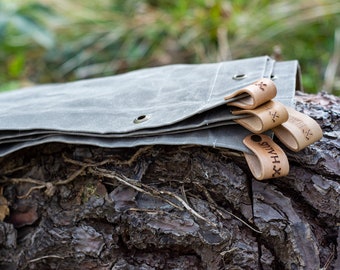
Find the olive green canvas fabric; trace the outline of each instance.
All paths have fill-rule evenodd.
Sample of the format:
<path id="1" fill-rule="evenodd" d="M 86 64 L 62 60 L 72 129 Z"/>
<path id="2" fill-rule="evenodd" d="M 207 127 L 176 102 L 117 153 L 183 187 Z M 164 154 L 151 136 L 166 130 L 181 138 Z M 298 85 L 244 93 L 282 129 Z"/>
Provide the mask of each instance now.
<path id="1" fill-rule="evenodd" d="M 273 79 L 278 91 L 275 99 L 287 106 L 293 106 L 295 89 L 301 89 L 298 61 L 288 61 L 278 62 L 267 56 L 206 64 L 182 64 L 148 68 L 113 76 L 58 84 L 42 85 L 0 94 L 0 157 L 20 149 L 49 142 L 91 145 L 114 148 L 161 144 L 168 145 L 178 145 L 193 144 L 228 148 L 244 152 L 248 151 L 241 140 L 251 132 L 232 121 L 237 118 L 247 116 L 236 116 L 232 114 L 224 99 L 225 96 L 262 78 L 269 78 Z"/>

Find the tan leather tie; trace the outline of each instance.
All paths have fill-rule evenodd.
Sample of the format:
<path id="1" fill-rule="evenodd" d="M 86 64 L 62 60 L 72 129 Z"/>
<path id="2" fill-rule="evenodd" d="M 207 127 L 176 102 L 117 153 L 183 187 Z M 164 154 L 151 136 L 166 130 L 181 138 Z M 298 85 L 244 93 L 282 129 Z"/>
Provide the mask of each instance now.
<path id="1" fill-rule="evenodd" d="M 231 94 L 224 97 L 228 104 L 229 105 L 237 107 L 243 109 L 253 109 L 261 105 L 275 97 L 277 93 L 276 87 L 273 81 L 267 78 L 261 78 L 252 84 L 245 87 L 236 91 Z"/>
<path id="2" fill-rule="evenodd" d="M 244 118 L 240 119 L 235 119 L 234 121 L 246 128 L 252 132 L 257 134 L 262 133 L 279 125 L 283 123 L 288 120 L 288 113 L 285 106 L 281 103 L 277 101 L 269 101 L 264 104 L 254 109 L 250 110 L 244 109 L 246 110 L 235 110 L 231 112 L 235 115 L 249 114 L 249 117 Z"/>
<path id="3" fill-rule="evenodd" d="M 288 160 L 283 150 L 266 135 L 260 134 L 269 130 L 273 130 L 278 139 L 291 150 L 296 152 L 304 148 L 322 138 L 322 131 L 319 125 L 310 117 L 285 106 L 280 102 L 271 100 L 276 96 L 277 90 L 273 81 L 266 78 L 262 78 L 250 85 L 236 91 L 232 94 L 224 97 L 227 104 L 239 108 L 232 111 L 232 115 L 248 116 L 240 119 L 234 119 L 234 121 L 255 134 L 247 136 L 242 142 L 255 154 L 244 153 L 246 160 L 251 171 L 255 178 L 259 180 L 280 177 L 287 175 L 289 171 L 289 165 Z"/>
<path id="4" fill-rule="evenodd" d="M 288 112 L 289 116 L 288 120 L 280 125 L 273 129 L 274 133 L 284 145 L 292 151 L 297 152 L 303 149 L 309 145 L 321 139 L 323 135 L 321 127 L 318 124 L 314 119 L 287 106 L 286 108 Z"/>
<path id="5" fill-rule="evenodd" d="M 261 180 L 280 177 L 287 175 L 289 172 L 289 163 L 287 157 L 282 149 L 275 143 L 272 140 L 269 136 L 262 134 L 253 134 L 248 136 L 244 138 L 243 143 L 255 154 L 244 153 L 247 163 L 253 175 L 257 180 Z"/>

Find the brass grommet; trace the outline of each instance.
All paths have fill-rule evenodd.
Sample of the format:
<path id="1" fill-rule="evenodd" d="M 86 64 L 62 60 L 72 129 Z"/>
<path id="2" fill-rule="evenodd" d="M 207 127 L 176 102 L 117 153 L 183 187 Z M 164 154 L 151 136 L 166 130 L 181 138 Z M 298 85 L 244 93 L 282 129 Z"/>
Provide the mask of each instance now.
<path id="1" fill-rule="evenodd" d="M 151 116 L 150 115 L 146 115 L 144 114 L 139 116 L 134 119 L 133 123 L 138 124 L 146 121 L 150 119 Z"/>
<path id="2" fill-rule="evenodd" d="M 237 80 L 241 80 L 247 77 L 247 75 L 245 74 L 235 74 L 232 78 L 232 79 Z"/>

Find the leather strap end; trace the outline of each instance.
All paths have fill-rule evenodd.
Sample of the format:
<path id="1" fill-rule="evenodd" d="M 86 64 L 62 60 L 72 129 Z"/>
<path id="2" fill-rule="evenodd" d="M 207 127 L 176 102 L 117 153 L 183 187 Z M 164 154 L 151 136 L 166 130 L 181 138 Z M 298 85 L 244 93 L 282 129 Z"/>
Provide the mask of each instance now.
<path id="1" fill-rule="evenodd" d="M 267 78 L 263 78 L 258 80 L 252 84 L 245 87 L 236 91 L 230 95 L 224 97 L 225 100 L 228 101 L 228 105 L 234 106 L 243 109 L 253 109 L 257 107 L 274 98 L 277 93 L 277 89 L 273 81 Z M 238 96 L 243 97 L 238 99 L 237 98 Z"/>
<path id="2" fill-rule="evenodd" d="M 286 176 L 289 172 L 289 163 L 287 157 L 282 149 L 275 143 L 272 140 L 269 136 L 262 134 L 258 135 L 252 134 L 244 138 L 243 143 L 255 154 L 244 153 L 245 158 L 250 169 L 254 177 L 258 180 L 262 180 L 281 177 Z"/>
<path id="3" fill-rule="evenodd" d="M 288 113 L 285 106 L 281 103 L 277 101 L 269 101 L 258 108 L 251 110 L 236 110 L 232 111 L 232 114 L 237 115 L 247 114 L 250 116 L 245 118 L 235 119 L 234 121 L 254 133 L 259 134 L 276 127 L 288 120 Z"/>
<path id="4" fill-rule="evenodd" d="M 315 120 L 310 117 L 291 108 L 287 107 L 289 117 L 287 121 L 281 125 L 273 129 L 274 133 L 283 144 L 292 151 L 297 152 L 312 144 L 317 141 L 321 139 L 323 135 L 321 128 Z"/>

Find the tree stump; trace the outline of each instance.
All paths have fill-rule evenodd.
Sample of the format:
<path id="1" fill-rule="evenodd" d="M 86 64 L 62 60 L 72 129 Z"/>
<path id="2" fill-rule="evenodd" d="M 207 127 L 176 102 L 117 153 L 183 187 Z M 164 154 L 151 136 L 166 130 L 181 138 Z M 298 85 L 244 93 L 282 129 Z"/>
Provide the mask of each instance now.
<path id="1" fill-rule="evenodd" d="M 340 111 L 339 98 L 325 94 L 311 95 L 296 93 L 297 109 L 316 119 L 323 129 L 324 135 L 322 140 L 297 153 L 285 149 L 290 162 L 290 172 L 287 177 L 264 181 L 254 180 L 241 154 L 223 149 L 194 146 L 149 146 L 127 149 L 106 149 L 95 147 L 51 143 L 18 151 L 0 159 L 1 185 L 3 189 L 0 199 L 0 214 L 6 215 L 7 204 L 11 213 L 0 224 L 0 269 L 264 269 L 340 269 L 340 202 L 339 149 Z"/>

